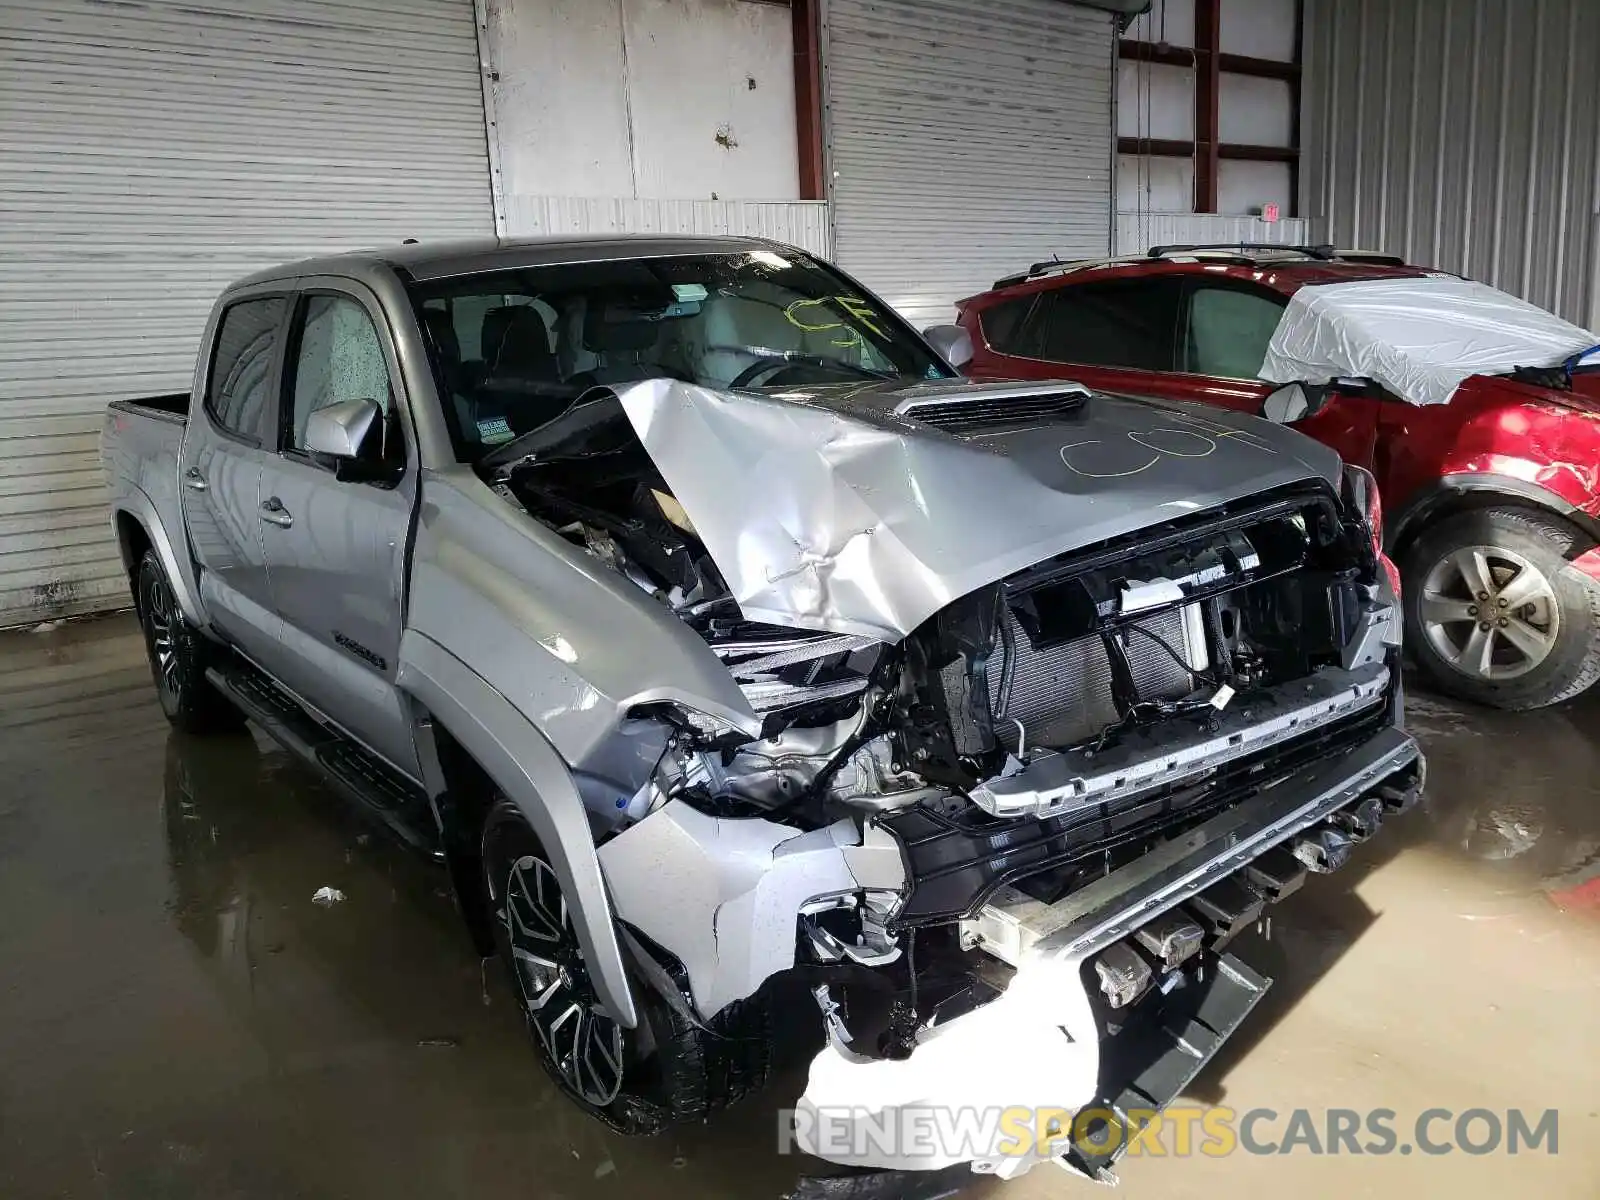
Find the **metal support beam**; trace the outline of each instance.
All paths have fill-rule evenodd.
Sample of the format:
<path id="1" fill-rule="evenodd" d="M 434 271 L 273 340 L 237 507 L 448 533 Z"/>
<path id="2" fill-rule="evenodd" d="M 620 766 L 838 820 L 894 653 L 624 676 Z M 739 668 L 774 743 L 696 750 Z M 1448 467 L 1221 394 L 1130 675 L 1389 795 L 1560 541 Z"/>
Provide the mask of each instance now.
<path id="1" fill-rule="evenodd" d="M 1136 137 L 1123 137 L 1118 139 L 1118 153 L 1125 155 L 1148 155 L 1157 157 L 1190 158 L 1196 155 L 1196 143 L 1185 139 L 1160 139 Z M 1234 143 L 1219 143 L 1215 148 L 1218 160 L 1231 160 L 1296 163 L 1299 156 L 1297 148 Z"/>
<path id="2" fill-rule="evenodd" d="M 1196 137 L 1194 210 L 1198 213 L 1218 212 L 1220 71 L 1221 0 L 1195 0 Z"/>
<path id="3" fill-rule="evenodd" d="M 827 199 L 823 130 L 819 16 L 818 8 L 820 0 L 793 0 L 791 7 L 800 198 L 806 200 Z"/>

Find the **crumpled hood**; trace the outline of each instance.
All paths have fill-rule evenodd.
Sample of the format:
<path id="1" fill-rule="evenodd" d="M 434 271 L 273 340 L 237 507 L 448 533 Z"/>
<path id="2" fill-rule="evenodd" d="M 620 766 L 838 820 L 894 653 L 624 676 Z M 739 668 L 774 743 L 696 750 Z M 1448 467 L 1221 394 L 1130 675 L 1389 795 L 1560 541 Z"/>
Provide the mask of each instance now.
<path id="1" fill-rule="evenodd" d="M 750 620 L 898 641 L 950 601 L 1049 557 L 1285 484 L 1314 479 L 1339 483 L 1338 455 L 1292 430 L 1238 413 L 1095 394 L 1062 414 L 985 433 L 952 434 L 893 412 L 908 399 L 998 399 L 1070 391 L 1076 386 L 933 384 L 904 389 L 882 384 L 755 396 L 658 378 L 619 391 L 624 411 Z"/>

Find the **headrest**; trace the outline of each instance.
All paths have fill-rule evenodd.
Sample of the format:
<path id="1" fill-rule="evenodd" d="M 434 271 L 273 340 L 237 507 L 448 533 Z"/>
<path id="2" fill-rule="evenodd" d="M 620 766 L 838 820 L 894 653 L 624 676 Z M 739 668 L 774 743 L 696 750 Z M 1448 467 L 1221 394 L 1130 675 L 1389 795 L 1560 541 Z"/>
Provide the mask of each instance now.
<path id="1" fill-rule="evenodd" d="M 556 358 L 550 347 L 549 334 L 543 318 L 537 309 L 528 305 L 512 305 L 490 309 L 485 315 L 482 327 L 482 349 L 488 372 L 490 376 L 531 375 L 555 377 L 557 370 Z"/>
<path id="2" fill-rule="evenodd" d="M 629 316 L 627 308 L 612 304 L 608 299 L 591 297 L 585 307 L 583 330 L 583 342 L 586 348 L 596 352 L 619 351 L 633 352 L 651 348 L 657 344 L 661 323 Z"/>

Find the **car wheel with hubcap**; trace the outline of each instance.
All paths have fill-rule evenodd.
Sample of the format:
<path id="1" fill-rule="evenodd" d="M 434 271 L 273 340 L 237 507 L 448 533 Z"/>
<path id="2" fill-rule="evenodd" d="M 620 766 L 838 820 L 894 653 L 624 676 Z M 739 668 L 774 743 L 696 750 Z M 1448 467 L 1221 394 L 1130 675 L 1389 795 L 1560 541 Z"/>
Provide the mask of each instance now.
<path id="1" fill-rule="evenodd" d="M 135 600 L 159 701 L 167 718 L 175 726 L 194 735 L 236 731 L 244 728 L 245 715 L 212 686 L 204 675 L 211 646 L 185 619 L 157 555 L 150 549 L 141 558 L 135 577 Z"/>
<path id="2" fill-rule="evenodd" d="M 1578 695 L 1600 676 L 1600 586 L 1569 565 L 1577 534 L 1555 518 L 1527 510 L 1492 508 L 1460 513 L 1423 532 L 1406 554 L 1405 602 L 1408 646 L 1431 684 L 1448 694 L 1505 709 L 1531 709 Z"/>

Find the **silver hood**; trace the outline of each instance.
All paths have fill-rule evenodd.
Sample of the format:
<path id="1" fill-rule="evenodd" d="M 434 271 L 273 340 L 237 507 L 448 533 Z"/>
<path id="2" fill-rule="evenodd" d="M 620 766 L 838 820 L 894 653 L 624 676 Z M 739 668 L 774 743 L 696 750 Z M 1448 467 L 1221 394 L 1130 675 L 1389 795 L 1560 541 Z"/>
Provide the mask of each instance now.
<path id="1" fill-rule="evenodd" d="M 1319 479 L 1338 486 L 1338 455 L 1292 430 L 1232 412 L 1083 392 L 1077 385 L 875 384 L 759 395 L 657 379 L 618 392 L 625 413 L 749 619 L 896 642 L 953 599 L 1050 557 L 1284 484 Z M 1064 395 L 1066 411 L 993 430 L 951 432 L 927 422 L 946 423 L 953 406 Z"/>

